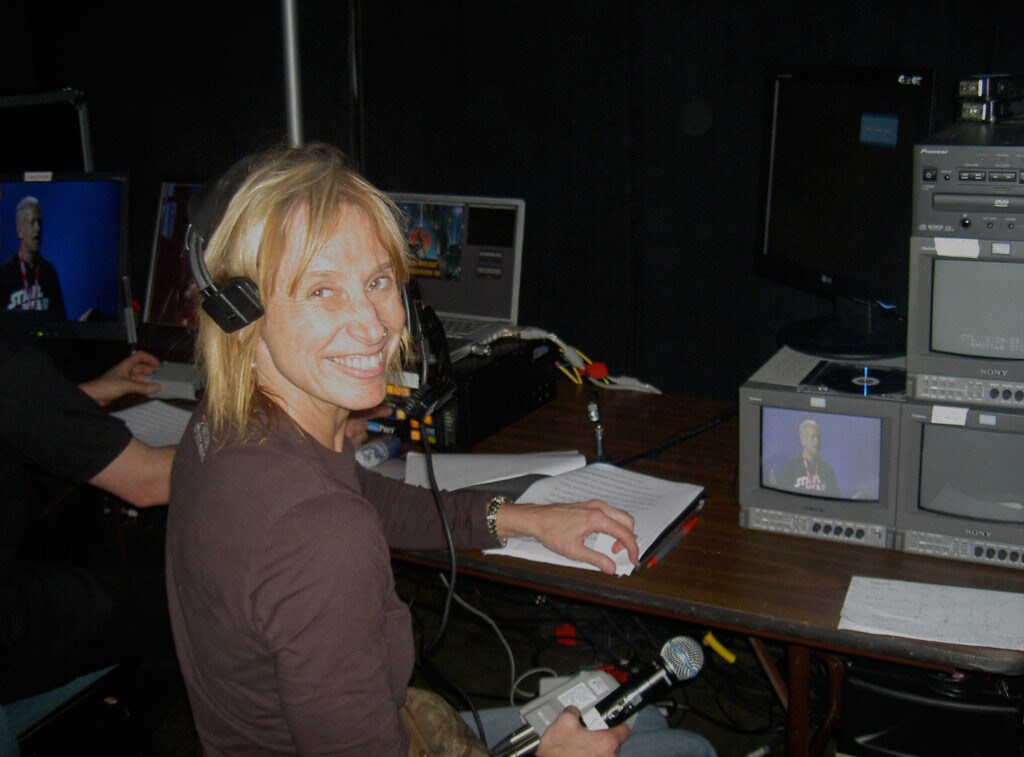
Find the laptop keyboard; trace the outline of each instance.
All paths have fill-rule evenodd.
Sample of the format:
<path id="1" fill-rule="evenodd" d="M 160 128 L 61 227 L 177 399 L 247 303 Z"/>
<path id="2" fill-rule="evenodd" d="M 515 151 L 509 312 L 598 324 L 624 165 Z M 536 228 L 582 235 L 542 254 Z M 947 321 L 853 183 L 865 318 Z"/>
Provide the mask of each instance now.
<path id="1" fill-rule="evenodd" d="M 481 321 L 472 319 L 447 316 L 441 316 L 440 318 L 446 334 L 450 338 L 454 338 L 465 337 L 482 326 Z"/>

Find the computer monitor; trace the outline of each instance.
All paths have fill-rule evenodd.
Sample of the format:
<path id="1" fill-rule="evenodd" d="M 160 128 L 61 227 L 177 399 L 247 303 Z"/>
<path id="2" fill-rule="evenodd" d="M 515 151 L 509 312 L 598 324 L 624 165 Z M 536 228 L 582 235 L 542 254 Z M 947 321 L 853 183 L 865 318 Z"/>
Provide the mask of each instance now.
<path id="1" fill-rule="evenodd" d="M 832 358 L 857 358 L 898 355 L 904 352 L 907 275 L 907 246 L 911 228 L 913 147 L 933 129 L 934 78 L 928 70 L 837 66 L 795 66 L 774 68 L 770 76 L 759 225 L 760 238 L 755 257 L 755 271 L 760 276 L 832 298 L 836 304 L 834 316 L 788 324 L 779 335 L 779 341 L 800 351 Z"/>
<path id="2" fill-rule="evenodd" d="M 942 255 L 935 239 L 914 237 L 911 246 L 911 319 L 908 331 L 907 365 L 915 383 L 915 397 L 922 399 L 954 399 L 975 404 L 995 404 L 1024 410 L 1024 314 L 1020 305 L 1024 284 L 1024 244 L 984 240 L 974 241 L 979 251 L 975 257 L 965 258 Z M 947 394 L 938 391 L 938 385 L 944 386 Z"/>
<path id="3" fill-rule="evenodd" d="M 197 183 L 165 181 L 161 184 L 157 207 L 143 318 L 148 333 L 157 328 L 180 330 L 194 330 L 198 325 L 198 293 L 192 274 L 184 238 L 188 227 L 188 205 L 191 198 L 201 185 Z"/>
<path id="4" fill-rule="evenodd" d="M 855 366 L 824 361 L 784 348 L 739 388 L 739 483 L 740 523 L 745 527 L 819 539 L 890 549 L 895 545 L 901 395 L 897 368 L 882 364 L 859 371 Z"/>
<path id="5" fill-rule="evenodd" d="M 46 172 L 0 175 L 0 299 L 7 319 L 25 332 L 46 338 L 122 341 L 126 338 L 125 302 L 122 292 L 128 273 L 127 239 L 128 221 L 128 178 L 126 173 L 59 174 Z M 19 204 L 22 208 L 22 230 L 17 219 Z"/>
<path id="6" fill-rule="evenodd" d="M 1024 438 L 1024 415 L 1011 409 L 971 407 L 909 402 L 902 407 L 898 523 L 902 551 L 980 563 L 1024 569 Z"/>

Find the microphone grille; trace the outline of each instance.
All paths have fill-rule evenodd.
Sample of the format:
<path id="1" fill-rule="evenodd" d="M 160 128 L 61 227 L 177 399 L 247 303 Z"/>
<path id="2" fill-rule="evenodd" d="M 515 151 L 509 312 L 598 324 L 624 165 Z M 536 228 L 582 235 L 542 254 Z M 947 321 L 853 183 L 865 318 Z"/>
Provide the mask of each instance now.
<path id="1" fill-rule="evenodd" d="M 702 669 L 704 662 L 704 653 L 699 643 L 690 637 L 680 635 L 666 641 L 661 650 L 661 657 L 664 662 L 680 681 L 686 681 L 696 677 Z"/>

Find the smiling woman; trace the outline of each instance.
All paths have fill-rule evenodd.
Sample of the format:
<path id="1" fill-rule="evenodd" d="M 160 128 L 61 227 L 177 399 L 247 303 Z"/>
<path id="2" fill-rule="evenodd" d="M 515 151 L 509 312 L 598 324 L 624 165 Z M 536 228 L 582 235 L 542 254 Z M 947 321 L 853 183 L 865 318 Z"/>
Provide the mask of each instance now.
<path id="1" fill-rule="evenodd" d="M 348 206 L 339 214 L 334 231 L 303 273 L 301 269 L 306 232 L 301 224 L 289 222 L 285 252 L 273 290 L 263 299 L 267 315 L 256 349 L 257 372 L 261 391 L 274 398 L 299 425 L 324 446 L 341 449 L 342 431 L 349 411 L 371 409 L 384 401 L 388 366 L 397 354 L 404 321 L 404 312 L 394 265 L 373 231 L 365 211 Z"/>
<path id="2" fill-rule="evenodd" d="M 201 315 L 197 345 L 208 388 L 175 459 L 167 537 L 168 597 L 176 645 L 203 753 L 405 755 L 410 748 L 410 730 L 400 716 L 415 662 L 409 610 L 396 596 L 390 561 L 390 549 L 440 549 L 446 544 L 440 513 L 429 491 L 384 478 L 357 465 L 344 430 L 352 413 L 376 408 L 384 398 L 389 371 L 399 367 L 405 319 L 400 290 L 407 276 L 407 249 L 398 208 L 357 174 L 333 146 L 280 148 L 246 160 L 246 170 L 210 237 L 205 256 L 213 282 L 250 279 L 264 313 L 225 331 L 205 312 Z M 638 553 L 630 516 L 599 501 L 544 506 L 507 504 L 484 493 L 444 494 L 440 502 L 456 547 L 485 549 L 514 534 L 532 536 L 554 550 L 613 572 L 613 561 L 583 545 L 586 534 L 597 531 L 610 534 L 635 562 Z M 625 726 L 594 732 L 582 728 L 576 715 L 567 711 L 544 735 L 537 754 L 613 754 L 626 736 Z"/>

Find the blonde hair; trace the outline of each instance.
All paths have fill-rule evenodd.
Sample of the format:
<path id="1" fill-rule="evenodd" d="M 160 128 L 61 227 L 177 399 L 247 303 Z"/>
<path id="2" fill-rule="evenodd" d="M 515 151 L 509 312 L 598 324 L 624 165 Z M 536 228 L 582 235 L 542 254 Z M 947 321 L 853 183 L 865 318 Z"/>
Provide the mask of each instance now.
<path id="1" fill-rule="evenodd" d="M 294 223 L 305 225 L 307 233 L 301 261 L 291 282 L 282 282 L 293 294 L 300 278 L 316 254 L 334 232 L 339 216 L 350 206 L 364 211 L 394 270 L 397 281 L 403 285 L 408 279 L 409 263 L 403 216 L 393 201 L 363 178 L 336 147 L 321 143 L 297 147 L 277 147 L 258 155 L 247 177 L 232 198 L 205 251 L 204 259 L 214 282 L 242 276 L 253 280 L 261 293 L 273 293 L 286 245 L 288 231 Z M 196 361 L 205 374 L 208 421 L 215 437 L 222 432 L 244 435 L 262 410 L 271 411 L 276 405 L 259 387 L 254 366 L 257 346 L 263 329 L 261 319 L 234 333 L 226 333 L 203 311 L 200 316 L 196 344 Z M 397 352 L 390 369 L 400 369 L 402 349 Z"/>

